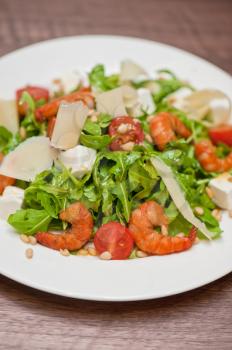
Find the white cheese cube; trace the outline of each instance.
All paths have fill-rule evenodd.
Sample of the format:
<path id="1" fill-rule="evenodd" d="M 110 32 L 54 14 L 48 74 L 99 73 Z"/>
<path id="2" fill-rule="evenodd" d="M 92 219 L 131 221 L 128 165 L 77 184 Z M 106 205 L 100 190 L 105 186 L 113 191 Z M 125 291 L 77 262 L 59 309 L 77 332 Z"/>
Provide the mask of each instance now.
<path id="1" fill-rule="evenodd" d="M 4 220 L 8 220 L 9 215 L 14 213 L 21 208 L 23 202 L 24 196 L 24 190 L 14 186 L 7 186 L 4 191 L 2 196 L 0 196 L 0 219 Z"/>
<path id="2" fill-rule="evenodd" d="M 60 152 L 58 158 L 67 168 L 71 168 L 72 170 L 72 174 L 78 178 L 82 178 L 86 173 L 91 171 L 93 167 L 94 163 L 96 159 L 96 150 L 80 145 L 77 146 L 66 151 Z"/>
<path id="3" fill-rule="evenodd" d="M 13 196 L 17 198 L 22 199 L 24 198 L 24 190 L 18 187 L 14 186 L 7 186 L 4 190 L 2 196 L 6 197 L 11 196 Z"/>
<path id="4" fill-rule="evenodd" d="M 231 210 L 232 208 L 232 182 L 228 180 L 232 178 L 232 176 L 227 173 L 226 173 L 210 181 L 209 186 L 211 189 L 213 193 L 213 201 L 220 207 L 224 209 Z"/>

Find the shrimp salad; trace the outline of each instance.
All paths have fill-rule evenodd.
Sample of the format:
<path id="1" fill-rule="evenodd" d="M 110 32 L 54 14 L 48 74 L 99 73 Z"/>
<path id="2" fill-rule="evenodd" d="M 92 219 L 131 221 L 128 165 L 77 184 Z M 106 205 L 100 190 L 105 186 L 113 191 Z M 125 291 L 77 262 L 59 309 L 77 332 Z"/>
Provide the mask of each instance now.
<path id="1" fill-rule="evenodd" d="M 149 75 L 144 68 L 132 61 L 126 60 L 121 63 L 118 73 L 107 75 L 103 64 L 98 64 L 88 73 L 73 72 L 57 78 L 46 87 L 30 85 L 17 88 L 14 100 L 0 99 L 0 218 L 7 221 L 26 243 L 33 242 L 58 251 L 63 255 L 92 255 L 107 260 L 129 259 L 183 252 L 202 240 L 212 241 L 221 237 L 220 221 L 223 208 L 232 216 L 232 126 L 230 122 L 231 102 L 223 92 L 211 89 L 196 90 L 189 82 L 182 80 L 166 68 Z"/>

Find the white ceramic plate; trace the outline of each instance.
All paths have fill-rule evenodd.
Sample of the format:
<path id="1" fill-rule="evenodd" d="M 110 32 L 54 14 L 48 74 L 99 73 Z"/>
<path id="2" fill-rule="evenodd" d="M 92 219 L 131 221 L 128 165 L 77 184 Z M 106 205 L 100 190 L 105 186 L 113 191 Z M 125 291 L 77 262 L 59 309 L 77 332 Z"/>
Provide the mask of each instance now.
<path id="1" fill-rule="evenodd" d="M 21 242 L 17 234 L 5 223 L 0 222 L 0 273 L 23 284 L 48 292 L 70 297 L 93 300 L 116 301 L 141 300 L 168 296 L 193 289 L 215 280 L 232 271 L 232 221 L 225 213 L 222 223 L 224 231 L 222 238 L 216 241 L 196 245 L 190 250 L 183 253 L 160 257 L 156 256 L 143 259 L 137 259 L 125 261 L 104 261 L 91 257 L 63 257 L 57 252 L 38 245 L 33 247 L 34 255 L 33 260 L 27 260 L 25 256 L 26 245 Z M 175 48 L 154 42 L 133 38 L 106 36 L 84 36 L 58 39 L 33 45 L 10 54 L 0 59 L 0 97 L 11 97 L 14 93 L 15 89 L 29 83 L 34 84 L 48 85 L 51 79 L 74 69 L 88 71 L 95 63 L 104 63 L 109 71 L 117 71 L 121 60 L 129 58 L 139 63 L 151 72 L 160 68 L 170 68 L 181 78 L 189 80 L 198 88 L 217 88 L 225 92 L 232 98 L 232 80 L 229 75 L 213 65 L 195 56 Z"/>

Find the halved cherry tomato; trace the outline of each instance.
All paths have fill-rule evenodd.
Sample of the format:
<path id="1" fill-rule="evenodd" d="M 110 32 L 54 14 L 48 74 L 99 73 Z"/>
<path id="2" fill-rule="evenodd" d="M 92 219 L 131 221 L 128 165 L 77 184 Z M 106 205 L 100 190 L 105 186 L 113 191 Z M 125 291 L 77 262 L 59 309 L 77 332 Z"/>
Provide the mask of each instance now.
<path id="1" fill-rule="evenodd" d="M 111 222 L 102 225 L 98 230 L 95 235 L 94 240 L 94 244 L 97 251 L 100 254 L 106 251 L 110 252 L 113 260 L 118 260 L 127 259 L 130 255 L 133 248 L 133 239 L 130 232 L 126 227 L 121 224 L 117 222 Z"/>
<path id="2" fill-rule="evenodd" d="M 232 126 L 230 125 L 222 125 L 217 127 L 209 129 L 209 135 L 214 144 L 223 143 L 229 146 L 232 146 Z"/>
<path id="3" fill-rule="evenodd" d="M 49 98 L 49 93 L 48 89 L 40 87 L 32 86 L 26 86 L 26 87 L 19 89 L 16 92 L 16 98 L 19 103 L 19 101 L 24 91 L 25 93 L 25 91 L 29 93 L 35 101 L 39 101 L 39 100 L 43 99 L 47 102 Z M 19 114 L 21 115 L 25 115 L 26 114 L 27 106 L 25 103 L 22 105 L 18 105 Z"/>
<path id="4" fill-rule="evenodd" d="M 50 139 L 51 138 L 55 125 L 56 121 L 56 117 L 53 117 L 50 119 L 49 120 L 47 128 L 47 135 Z"/>
<path id="5" fill-rule="evenodd" d="M 7 176 L 1 175 L 0 176 L 0 194 L 2 194 L 4 190 L 7 186 L 11 186 L 15 184 L 16 180 L 13 178 Z"/>
<path id="6" fill-rule="evenodd" d="M 144 140 L 144 135 L 143 131 L 139 122 L 133 118 L 129 116 L 122 116 L 114 119 L 111 123 L 108 131 L 110 136 L 114 138 L 109 147 L 113 151 L 122 150 L 121 146 L 129 142 L 133 142 L 137 144 L 138 144 Z M 125 126 L 125 132 L 119 128 L 119 127 L 124 124 Z"/>

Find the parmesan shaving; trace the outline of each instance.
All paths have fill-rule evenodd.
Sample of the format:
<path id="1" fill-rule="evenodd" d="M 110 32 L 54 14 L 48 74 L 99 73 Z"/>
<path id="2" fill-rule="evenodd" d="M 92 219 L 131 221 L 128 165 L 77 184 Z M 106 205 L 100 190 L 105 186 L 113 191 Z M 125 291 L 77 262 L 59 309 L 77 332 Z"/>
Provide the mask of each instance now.
<path id="1" fill-rule="evenodd" d="M 5 127 L 7 129 L 14 134 L 19 130 L 19 124 L 17 108 L 16 101 L 14 100 L 6 100 L 0 99 L 0 125 Z"/>
<path id="2" fill-rule="evenodd" d="M 125 60 L 121 62 L 121 67 L 120 75 L 121 81 L 131 81 L 135 80 L 137 81 L 145 79 L 147 77 L 147 73 L 142 67 L 130 60 Z"/>
<path id="3" fill-rule="evenodd" d="M 87 107 L 81 102 L 77 102 L 75 103 L 62 103 L 59 108 L 57 118 L 51 140 L 51 145 L 57 149 L 66 150 L 75 147 L 78 143 L 81 132 L 88 115 L 89 111 Z"/>
<path id="4" fill-rule="evenodd" d="M 123 88 L 119 87 L 106 92 L 101 93 L 96 96 L 96 98 L 97 112 L 101 113 L 105 113 L 111 115 L 112 117 L 116 117 L 120 116 L 127 115 L 127 114 L 124 103 L 123 96 Z"/>
<path id="5" fill-rule="evenodd" d="M 168 191 L 173 201 L 180 212 L 186 220 L 196 227 L 210 240 L 212 239 L 212 233 L 207 229 L 206 225 L 197 218 L 194 214 L 189 204 L 185 198 L 184 194 L 180 186 L 174 176 L 172 171 L 161 159 L 157 158 L 152 158 L 151 161 L 153 165 L 162 179 L 167 188 Z"/>

